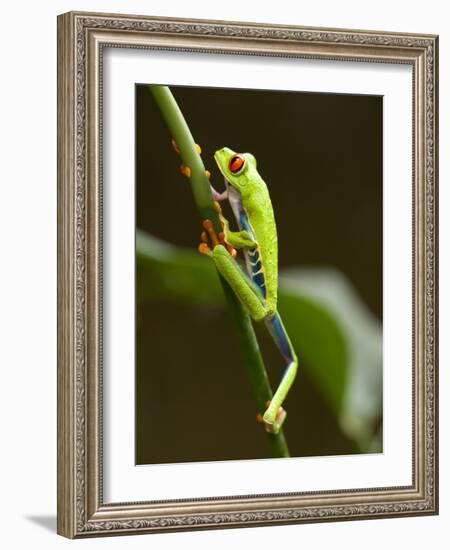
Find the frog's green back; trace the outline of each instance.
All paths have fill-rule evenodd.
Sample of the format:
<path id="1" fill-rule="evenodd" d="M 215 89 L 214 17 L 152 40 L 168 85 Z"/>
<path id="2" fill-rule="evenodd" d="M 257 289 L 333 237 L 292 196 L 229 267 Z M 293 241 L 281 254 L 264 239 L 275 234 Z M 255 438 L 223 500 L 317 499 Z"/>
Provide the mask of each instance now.
<path id="1" fill-rule="evenodd" d="M 245 193 L 242 199 L 243 206 L 248 217 L 249 223 L 257 241 L 265 284 L 267 305 L 271 313 L 275 313 L 277 306 L 278 272 L 278 243 L 275 219 L 272 205 L 266 184 L 259 175 L 255 179 L 251 194 Z"/>

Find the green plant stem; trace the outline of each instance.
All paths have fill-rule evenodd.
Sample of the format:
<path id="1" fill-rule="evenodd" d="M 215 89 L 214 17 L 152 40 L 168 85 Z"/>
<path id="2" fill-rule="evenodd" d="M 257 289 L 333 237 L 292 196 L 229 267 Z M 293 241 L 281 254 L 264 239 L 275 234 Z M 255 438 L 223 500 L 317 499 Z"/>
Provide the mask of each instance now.
<path id="1" fill-rule="evenodd" d="M 266 409 L 266 403 L 271 400 L 273 395 L 272 391 L 251 319 L 229 285 L 221 278 L 225 296 L 230 308 L 237 329 L 241 350 L 253 391 L 256 402 L 258 412 L 262 415 Z M 288 446 L 282 429 L 277 435 L 265 432 L 271 449 L 272 456 L 277 457 L 290 457 Z"/>
<path id="2" fill-rule="evenodd" d="M 167 125 L 171 135 L 178 147 L 181 159 L 185 165 L 189 167 L 191 171 L 190 182 L 195 202 L 202 218 L 212 220 L 217 232 L 222 231 L 220 222 L 214 208 L 214 202 L 210 189 L 209 180 L 205 172 L 205 168 L 202 160 L 196 149 L 194 140 L 189 128 L 179 107 L 169 88 L 165 86 L 148 86 Z"/>
<path id="3" fill-rule="evenodd" d="M 170 90 L 167 86 L 156 86 L 150 85 L 149 89 L 155 100 L 169 130 L 178 147 L 182 162 L 191 169 L 190 181 L 195 202 L 202 219 L 211 219 L 217 232 L 222 231 L 221 224 L 214 207 L 214 202 L 203 162 L 195 147 L 195 142 L 183 115 Z M 266 408 L 266 403 L 272 399 L 272 391 L 251 320 L 238 298 L 224 279 L 220 277 L 225 296 L 230 308 L 237 330 L 244 360 L 253 389 L 259 414 L 263 414 Z M 289 450 L 282 430 L 277 435 L 266 433 L 273 457 L 290 457 Z"/>

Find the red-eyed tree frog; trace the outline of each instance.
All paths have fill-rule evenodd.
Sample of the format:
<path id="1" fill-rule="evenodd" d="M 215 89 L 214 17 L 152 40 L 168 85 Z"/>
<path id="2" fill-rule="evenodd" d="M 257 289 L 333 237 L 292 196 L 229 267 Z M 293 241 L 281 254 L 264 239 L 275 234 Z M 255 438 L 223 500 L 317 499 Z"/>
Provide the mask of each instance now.
<path id="1" fill-rule="evenodd" d="M 218 209 L 223 229 L 223 234 L 216 236 L 211 220 L 205 220 L 199 250 L 213 259 L 217 269 L 229 284 L 255 322 L 264 321 L 280 351 L 286 364 L 286 369 L 278 387 L 262 418 L 267 432 L 278 433 L 287 415 L 281 406 L 293 384 L 298 368 L 298 359 L 277 310 L 278 270 L 278 245 L 276 225 L 273 209 L 267 186 L 257 170 L 257 161 L 251 153 L 237 153 L 225 147 L 215 152 L 214 158 L 225 180 L 225 192 L 219 193 L 211 186 L 215 201 L 229 200 L 239 231 L 230 230 L 229 223 Z M 242 249 L 245 261 L 245 271 L 236 260 L 234 249 Z"/>

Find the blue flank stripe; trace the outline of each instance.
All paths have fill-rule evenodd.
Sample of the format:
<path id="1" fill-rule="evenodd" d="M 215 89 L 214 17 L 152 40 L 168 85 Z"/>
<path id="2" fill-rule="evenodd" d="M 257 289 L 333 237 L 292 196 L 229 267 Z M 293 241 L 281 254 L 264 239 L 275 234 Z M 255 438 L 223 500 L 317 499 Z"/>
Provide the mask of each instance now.
<path id="1" fill-rule="evenodd" d="M 265 281 L 264 274 L 261 272 L 252 276 L 253 280 L 260 290 L 264 298 L 266 296 Z"/>
<path id="2" fill-rule="evenodd" d="M 252 270 L 253 274 L 254 274 L 258 273 L 261 269 L 262 265 L 260 260 L 257 260 L 256 263 L 253 263 L 252 261 Z"/>
<path id="3" fill-rule="evenodd" d="M 243 228 L 244 229 L 251 234 L 253 234 L 253 232 L 248 220 L 248 218 L 246 213 L 243 209 L 240 213 L 240 221 Z"/>
<path id="4" fill-rule="evenodd" d="M 251 275 L 254 282 L 258 287 L 262 294 L 264 298 L 266 297 L 265 278 L 263 272 L 257 273 L 261 270 L 262 266 L 260 259 L 260 256 L 258 248 L 251 250 L 247 250 L 248 255 L 250 262 L 252 266 L 252 273 Z M 253 236 L 253 231 L 249 223 L 248 218 L 246 213 L 243 209 L 240 214 L 240 221 L 243 229 L 244 229 Z"/>
<path id="5" fill-rule="evenodd" d="M 278 314 L 277 314 L 272 318 L 271 322 L 273 334 L 275 339 L 278 344 L 281 351 L 284 356 L 289 362 L 293 361 L 292 349 L 290 344 L 285 330 L 283 326 L 280 318 Z"/>

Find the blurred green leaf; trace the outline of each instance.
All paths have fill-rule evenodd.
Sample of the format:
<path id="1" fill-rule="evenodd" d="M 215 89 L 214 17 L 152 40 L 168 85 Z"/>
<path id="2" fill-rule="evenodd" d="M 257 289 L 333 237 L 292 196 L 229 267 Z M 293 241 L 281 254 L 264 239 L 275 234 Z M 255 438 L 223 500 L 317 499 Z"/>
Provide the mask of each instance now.
<path id="1" fill-rule="evenodd" d="M 338 415 L 341 409 L 347 378 L 348 352 L 346 340 L 339 323 L 335 317 L 321 301 L 311 296 L 299 286 L 296 288 L 283 285 L 280 278 L 279 301 L 279 310 L 284 322 L 291 340 L 299 356 L 301 370 L 303 363 L 310 371 L 310 376 L 321 390 L 334 413 Z"/>
<path id="2" fill-rule="evenodd" d="M 166 299 L 194 304 L 203 304 L 208 305 L 225 304 L 223 292 L 213 263 L 194 250 L 176 247 L 144 232 L 137 230 L 136 235 L 137 269 L 144 275 L 138 278 L 138 300 L 155 299 Z"/>
<path id="3" fill-rule="evenodd" d="M 361 299 L 350 281 L 340 272 L 331 268 L 303 268 L 284 270 L 280 278 L 280 309 L 287 307 L 286 323 L 292 339 L 298 338 L 298 348 L 304 355 L 305 361 L 311 368 L 311 375 L 329 399 L 338 416 L 342 430 L 355 441 L 362 450 L 380 450 L 381 442 L 381 434 L 374 435 L 375 425 L 381 415 L 382 401 L 382 325 Z M 314 311 L 316 307 L 320 312 L 320 318 L 312 316 L 310 325 L 305 327 L 305 319 L 301 318 L 308 313 L 299 303 L 297 308 L 294 304 L 298 297 L 308 298 Z"/>
<path id="4" fill-rule="evenodd" d="M 296 268 L 280 272 L 279 310 L 294 346 L 299 354 L 301 367 L 308 369 L 308 373 L 339 420 L 342 430 L 355 441 L 362 451 L 380 450 L 380 436 L 372 436 L 381 410 L 382 382 L 382 336 L 381 325 L 364 304 L 351 284 L 342 273 L 330 268 Z M 213 263 L 195 251 L 176 247 L 138 230 L 136 237 L 138 280 L 138 300 L 163 299 L 211 307 L 223 307 L 225 303 L 220 283 Z"/>

